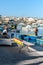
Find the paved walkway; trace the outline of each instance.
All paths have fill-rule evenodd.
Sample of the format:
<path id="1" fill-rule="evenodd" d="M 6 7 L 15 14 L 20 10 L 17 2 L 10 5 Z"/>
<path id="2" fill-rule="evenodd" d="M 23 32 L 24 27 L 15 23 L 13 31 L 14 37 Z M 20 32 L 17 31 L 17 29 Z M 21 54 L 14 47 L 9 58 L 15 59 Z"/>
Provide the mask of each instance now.
<path id="1" fill-rule="evenodd" d="M 43 47 L 37 46 L 32 43 L 31 43 L 24 41 L 23 41 L 26 46 L 27 44 L 28 48 L 29 50 L 30 48 L 30 50 L 35 52 L 42 56 L 43 56 Z"/>
<path id="2" fill-rule="evenodd" d="M 43 65 L 43 56 L 38 54 L 36 51 L 32 51 L 30 48 L 29 50 L 27 46 L 26 46 L 21 49 L 21 52 L 20 49 L 18 46 L 10 47 L 8 47 L 4 46 L 6 47 L 2 46 L 4 47 L 0 46 L 0 65 Z M 29 47 L 33 49 L 34 47 L 34 45 L 31 45 L 33 46 Z M 27 42 L 26 43 L 27 45 Z M 28 44 L 29 44 L 29 43 L 28 42 Z"/>
<path id="3" fill-rule="evenodd" d="M 43 65 L 43 56 L 41 56 L 35 52 L 31 51 L 30 52 L 27 48 L 27 46 L 26 46 L 20 50 L 22 51 L 20 53 L 19 50 L 21 48 L 15 47 L 3 47 L 5 46 L 2 47 L 1 45 L 0 50 L 0 65 Z"/>

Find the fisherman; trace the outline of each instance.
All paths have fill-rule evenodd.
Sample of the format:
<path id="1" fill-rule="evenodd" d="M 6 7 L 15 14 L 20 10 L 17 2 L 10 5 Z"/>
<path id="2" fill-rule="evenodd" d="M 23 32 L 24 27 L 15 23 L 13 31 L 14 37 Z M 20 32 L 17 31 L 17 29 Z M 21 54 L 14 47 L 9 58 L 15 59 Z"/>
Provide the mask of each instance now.
<path id="1" fill-rule="evenodd" d="M 38 36 L 38 28 L 36 28 L 38 27 L 34 28 L 35 36 L 39 37 Z M 37 42 L 35 38 L 35 45 L 37 45 Z"/>
<path id="2" fill-rule="evenodd" d="M 36 37 L 38 34 L 38 29 L 37 26 L 34 30 Z"/>

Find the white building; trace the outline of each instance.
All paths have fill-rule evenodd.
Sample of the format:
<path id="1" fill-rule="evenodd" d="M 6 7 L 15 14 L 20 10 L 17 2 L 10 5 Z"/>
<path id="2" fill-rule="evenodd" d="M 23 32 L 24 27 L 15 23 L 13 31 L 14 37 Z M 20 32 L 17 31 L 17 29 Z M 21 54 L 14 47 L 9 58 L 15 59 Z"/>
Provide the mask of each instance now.
<path id="1" fill-rule="evenodd" d="M 19 30 L 23 29 L 21 28 L 26 26 L 25 25 L 24 23 L 20 23 L 17 25 L 17 29 Z"/>
<path id="2" fill-rule="evenodd" d="M 34 28 L 35 27 L 39 27 L 39 24 L 35 23 L 32 23 L 32 27 Z"/>

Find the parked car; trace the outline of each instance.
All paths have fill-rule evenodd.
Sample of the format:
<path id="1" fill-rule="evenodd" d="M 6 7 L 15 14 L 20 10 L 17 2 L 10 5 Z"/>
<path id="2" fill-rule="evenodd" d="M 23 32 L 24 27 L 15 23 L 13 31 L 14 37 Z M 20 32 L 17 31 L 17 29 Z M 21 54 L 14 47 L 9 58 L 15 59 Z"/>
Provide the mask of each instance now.
<path id="1" fill-rule="evenodd" d="M 2 34 L 0 37 L 0 45 L 8 45 L 13 46 L 14 45 L 13 38 L 12 39 L 10 35 L 5 36 L 7 35 L 3 36 Z"/>

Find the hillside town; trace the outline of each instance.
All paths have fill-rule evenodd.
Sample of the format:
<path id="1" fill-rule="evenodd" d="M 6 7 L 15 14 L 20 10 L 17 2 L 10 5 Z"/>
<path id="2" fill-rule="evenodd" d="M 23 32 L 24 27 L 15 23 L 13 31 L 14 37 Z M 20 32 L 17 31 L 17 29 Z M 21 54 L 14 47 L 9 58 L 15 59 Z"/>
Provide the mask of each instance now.
<path id="1" fill-rule="evenodd" d="M 7 23 L 5 24 L 13 22 L 17 24 L 23 22 L 21 23 L 30 24 L 35 23 L 39 24 L 43 24 L 43 19 L 30 17 L 21 17 L 9 16 L 1 16 L 0 14 L 0 24 L 3 23 Z"/>
<path id="2" fill-rule="evenodd" d="M 32 30 L 32 27 L 34 29 L 36 27 L 42 27 L 43 29 L 43 19 L 41 18 L 37 18 L 33 17 L 35 18 L 31 17 L 21 17 L 9 16 L 1 16 L 0 14 L 0 27 L 4 27 L 6 24 L 9 28 L 15 26 L 16 30 L 21 30 L 26 31 L 24 32 L 31 30 Z M 27 29 L 28 29 L 29 30 L 27 30 Z M 21 32 L 22 32 L 23 31 L 21 31 Z"/>

